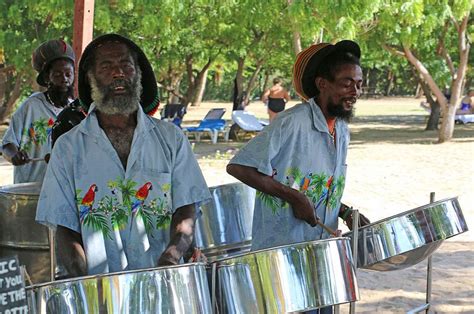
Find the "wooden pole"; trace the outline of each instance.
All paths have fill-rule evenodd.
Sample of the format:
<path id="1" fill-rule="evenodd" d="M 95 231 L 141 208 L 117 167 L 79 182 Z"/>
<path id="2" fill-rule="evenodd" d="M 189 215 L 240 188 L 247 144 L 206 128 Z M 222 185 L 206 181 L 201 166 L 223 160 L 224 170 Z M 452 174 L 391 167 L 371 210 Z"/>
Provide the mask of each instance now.
<path id="1" fill-rule="evenodd" d="M 73 45 L 73 49 L 75 53 L 76 58 L 75 75 L 75 82 L 74 86 L 75 94 L 76 96 L 78 93 L 78 66 L 80 58 L 84 49 L 87 45 L 92 39 L 93 35 L 94 0 L 74 0 L 74 16 Z"/>

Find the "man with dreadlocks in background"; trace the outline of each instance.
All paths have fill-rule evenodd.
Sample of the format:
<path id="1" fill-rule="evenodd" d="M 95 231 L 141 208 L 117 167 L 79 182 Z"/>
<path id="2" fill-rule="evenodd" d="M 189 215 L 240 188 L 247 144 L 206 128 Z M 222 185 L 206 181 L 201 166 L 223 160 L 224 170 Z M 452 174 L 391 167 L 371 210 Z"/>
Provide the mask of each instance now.
<path id="1" fill-rule="evenodd" d="M 12 116 L 10 124 L 4 136 L 2 143 L 3 154 L 6 160 L 14 164 L 14 183 L 35 182 L 42 182 L 46 171 L 46 159 L 51 150 L 51 135 L 52 127 L 57 117 L 64 107 L 73 102 L 74 67 L 75 57 L 72 47 L 62 40 L 50 40 L 40 45 L 34 52 L 32 58 L 33 67 L 38 72 L 37 81 L 39 85 L 47 88 L 46 92 L 35 92 L 22 103 Z"/>

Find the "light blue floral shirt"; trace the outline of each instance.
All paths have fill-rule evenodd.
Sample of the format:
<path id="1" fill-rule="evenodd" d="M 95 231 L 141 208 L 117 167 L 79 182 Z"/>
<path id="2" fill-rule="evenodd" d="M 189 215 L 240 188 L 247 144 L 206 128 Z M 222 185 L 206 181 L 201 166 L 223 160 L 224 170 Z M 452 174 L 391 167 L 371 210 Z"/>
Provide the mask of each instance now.
<path id="1" fill-rule="evenodd" d="M 345 183 L 346 167 L 346 158 L 349 141 L 349 130 L 345 121 L 338 119 L 335 124 L 336 132 L 335 144 L 328 130 L 327 123 L 318 105 L 312 99 L 307 103 L 302 103 L 279 114 L 275 120 L 245 146 L 231 159 L 230 164 L 237 164 L 255 168 L 260 172 L 266 175 L 272 176 L 281 183 L 303 192 L 314 204 L 316 215 L 328 226 L 333 229 L 337 229 L 339 207 Z M 254 213 L 252 237 L 252 250 L 260 249 L 299 242 L 310 241 L 330 237 L 320 226 L 312 227 L 304 221 L 295 218 L 292 210 L 289 205 L 278 198 L 257 191 Z"/>
<path id="2" fill-rule="evenodd" d="M 26 151 L 30 158 L 44 158 L 46 154 L 51 153 L 51 136 L 52 126 L 56 120 L 57 116 L 62 110 L 62 108 L 57 108 L 48 102 L 43 93 L 39 92 L 33 94 L 22 103 L 12 116 L 10 124 L 3 138 L 2 146 L 11 143 L 20 149 Z M 36 161 L 20 166 L 14 166 L 14 183 L 37 182 L 42 182 L 46 171 L 47 165 L 45 161 Z"/>
<path id="3" fill-rule="evenodd" d="M 189 143 L 182 131 L 171 123 L 160 121 L 145 115 L 140 107 L 126 170 L 124 169 L 118 155 L 103 130 L 99 126 L 93 105 L 88 117 L 73 129 L 59 138 L 55 145 L 39 199 L 36 220 L 41 223 L 51 226 L 60 225 L 81 233 L 87 260 L 88 274 L 95 274 L 153 267 L 157 266 L 157 261 L 169 242 L 169 227 L 172 215 L 177 208 L 202 201 L 211 197 L 209 191 Z"/>

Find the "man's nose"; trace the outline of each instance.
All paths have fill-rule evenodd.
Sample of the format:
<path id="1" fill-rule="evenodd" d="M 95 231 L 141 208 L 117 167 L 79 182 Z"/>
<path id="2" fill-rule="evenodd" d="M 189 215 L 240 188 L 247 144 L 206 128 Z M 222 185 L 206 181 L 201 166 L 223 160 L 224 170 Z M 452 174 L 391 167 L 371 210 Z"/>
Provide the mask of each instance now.
<path id="1" fill-rule="evenodd" d="M 123 78 L 124 76 L 124 72 L 121 66 L 115 66 L 113 69 L 113 73 L 112 73 L 114 78 Z"/>
<path id="2" fill-rule="evenodd" d="M 350 92 L 351 96 L 356 96 L 354 97 L 359 98 L 361 94 L 361 87 L 356 84 L 355 84 L 351 86 Z"/>

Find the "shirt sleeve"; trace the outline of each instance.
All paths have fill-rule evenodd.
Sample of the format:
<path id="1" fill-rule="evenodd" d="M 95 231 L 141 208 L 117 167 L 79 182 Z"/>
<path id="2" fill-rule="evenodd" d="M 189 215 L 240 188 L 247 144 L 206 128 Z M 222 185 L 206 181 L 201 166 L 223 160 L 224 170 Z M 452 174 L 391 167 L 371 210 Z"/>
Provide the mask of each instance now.
<path id="1" fill-rule="evenodd" d="M 20 147 L 23 129 L 24 129 L 24 124 L 25 116 L 24 112 L 25 108 L 24 104 L 19 107 L 19 108 L 12 116 L 9 126 L 7 130 L 4 135 L 2 142 L 2 146 L 10 143 L 15 145 L 18 149 Z"/>
<path id="2" fill-rule="evenodd" d="M 176 129 L 177 138 L 176 143 L 177 147 L 174 158 L 175 161 L 173 165 L 171 182 L 172 190 L 173 213 L 178 208 L 189 204 L 198 203 L 210 198 L 210 193 L 198 163 L 195 157 L 188 139 L 184 135 L 181 130 Z"/>
<path id="3" fill-rule="evenodd" d="M 63 226 L 79 233 L 81 232 L 78 212 L 75 200 L 74 182 L 72 180 L 71 171 L 67 167 L 67 162 L 71 157 L 64 156 L 72 156 L 71 153 L 66 151 L 59 140 L 52 153 L 43 183 L 38 203 L 36 217 L 37 222 L 48 226 L 54 228 L 59 225 Z"/>
<path id="4" fill-rule="evenodd" d="M 280 150 L 282 137 L 283 120 L 277 118 L 258 135 L 250 141 L 230 160 L 230 164 L 236 164 L 256 168 L 258 172 L 262 173 L 269 176 L 272 175 L 272 160 Z"/>

